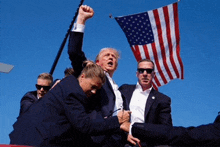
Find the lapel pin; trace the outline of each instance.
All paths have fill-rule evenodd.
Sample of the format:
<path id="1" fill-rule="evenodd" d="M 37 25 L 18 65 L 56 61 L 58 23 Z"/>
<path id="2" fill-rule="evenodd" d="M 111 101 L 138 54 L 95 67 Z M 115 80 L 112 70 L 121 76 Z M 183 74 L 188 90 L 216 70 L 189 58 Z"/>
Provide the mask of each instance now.
<path id="1" fill-rule="evenodd" d="M 152 95 L 152 99 L 155 99 L 154 95 L 153 97 Z"/>

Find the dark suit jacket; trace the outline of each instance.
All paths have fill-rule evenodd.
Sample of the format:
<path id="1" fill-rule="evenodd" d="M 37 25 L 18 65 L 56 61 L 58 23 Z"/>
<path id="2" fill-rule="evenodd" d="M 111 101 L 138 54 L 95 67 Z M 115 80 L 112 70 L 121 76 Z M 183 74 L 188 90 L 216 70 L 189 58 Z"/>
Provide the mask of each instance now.
<path id="1" fill-rule="evenodd" d="M 135 123 L 132 128 L 132 135 L 152 145 L 167 144 L 173 146 L 220 146 L 220 116 L 217 116 L 217 117 L 214 123 L 212 123 L 195 127 L 186 127 L 188 128 L 182 127 L 174 127 L 165 125 L 161 125 L 142 123 Z"/>
<path id="2" fill-rule="evenodd" d="M 145 120 L 145 123 L 159 124 L 163 124 L 167 125 L 172 126 L 171 109 L 171 99 L 165 95 L 157 91 L 152 88 L 152 89 L 148 97 L 145 108 L 145 112 L 144 116 Z M 125 105 L 129 106 L 131 99 L 133 93 L 136 87 L 136 85 L 131 85 L 125 84 L 121 86 L 120 86 L 119 90 L 120 90 L 122 94 L 125 97 L 127 104 Z M 146 142 L 142 141 L 141 144 L 143 147 L 147 146 Z"/>
<path id="3" fill-rule="evenodd" d="M 100 101 L 95 102 L 98 103 L 99 103 L 99 107 L 97 107 L 96 106 L 95 111 L 92 112 L 90 116 L 94 119 L 101 117 L 103 118 L 111 115 L 114 109 L 115 101 L 115 95 L 111 85 L 107 77 L 106 80 L 106 81 L 101 89 L 98 94 L 97 94 L 95 99 Z M 83 33 L 75 32 L 71 32 L 70 35 L 68 47 L 68 51 L 69 57 L 71 61 L 72 66 L 74 70 L 74 74 L 77 78 L 81 72 L 83 68 L 83 61 L 87 60 L 86 59 L 84 52 L 82 51 Z M 106 139 L 106 136 L 99 137 L 94 139 L 95 142 L 102 144 L 101 142 L 102 142 L 109 139 Z M 126 109 L 127 111 L 128 108 L 125 101 L 123 101 L 124 109 Z M 121 142 L 119 141 L 111 141 L 111 143 L 114 142 Z M 114 144 L 115 145 L 108 145 L 111 146 L 116 146 L 114 147 L 118 146 Z M 122 132 L 118 130 L 121 134 Z"/>
<path id="4" fill-rule="evenodd" d="M 152 88 L 147 100 L 145 110 L 145 123 L 162 124 L 168 125 L 172 126 L 171 107 L 171 99 L 167 96 L 157 91 Z M 136 85 L 132 85 L 124 84 L 119 89 L 124 96 L 125 96 L 127 104 L 125 104 L 129 106 L 132 95 L 136 87 Z"/>
<path id="5" fill-rule="evenodd" d="M 20 114 L 18 115 L 21 115 L 28 110 L 30 106 L 38 100 L 37 95 L 37 91 L 29 91 L 31 92 L 27 92 L 22 98 L 20 102 Z"/>
<path id="6" fill-rule="evenodd" d="M 90 139 L 90 135 L 100 135 L 116 131 L 120 127 L 117 117 L 112 117 L 107 119 L 91 120 L 88 114 L 89 112 L 88 107 L 92 99 L 88 99 L 78 83 L 78 80 L 73 76 L 68 76 L 47 93 L 45 94 L 44 98 L 40 99 L 30 107 L 28 111 L 22 115 L 18 117 L 17 122 L 13 125 L 14 129 L 10 135 L 9 134 L 11 140 L 10 144 L 28 145 L 35 146 L 78 146 L 82 147 L 87 146 L 93 146 Z"/>

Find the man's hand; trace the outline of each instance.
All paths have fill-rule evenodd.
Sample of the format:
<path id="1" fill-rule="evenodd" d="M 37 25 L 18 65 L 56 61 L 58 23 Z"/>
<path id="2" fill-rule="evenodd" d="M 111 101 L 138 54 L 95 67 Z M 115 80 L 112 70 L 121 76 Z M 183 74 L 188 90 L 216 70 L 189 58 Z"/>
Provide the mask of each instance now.
<path id="1" fill-rule="evenodd" d="M 128 111 L 123 110 L 119 111 L 117 116 L 119 121 L 119 124 L 121 124 L 125 122 L 127 122 L 131 119 L 130 118 L 131 111 Z"/>
<path id="2" fill-rule="evenodd" d="M 86 5 L 81 5 L 79 9 L 78 17 L 77 20 L 77 24 L 84 24 L 85 25 L 86 20 L 92 17 L 93 17 L 94 13 L 93 9 L 90 7 Z"/>
<path id="3" fill-rule="evenodd" d="M 125 122 L 120 125 L 120 129 L 126 132 L 129 132 L 130 126 L 131 123 L 129 122 Z"/>
<path id="4" fill-rule="evenodd" d="M 136 145 L 136 144 L 140 147 L 141 147 L 140 140 L 137 138 L 136 138 L 129 134 L 127 138 L 127 142 L 128 140 L 131 144 Z"/>

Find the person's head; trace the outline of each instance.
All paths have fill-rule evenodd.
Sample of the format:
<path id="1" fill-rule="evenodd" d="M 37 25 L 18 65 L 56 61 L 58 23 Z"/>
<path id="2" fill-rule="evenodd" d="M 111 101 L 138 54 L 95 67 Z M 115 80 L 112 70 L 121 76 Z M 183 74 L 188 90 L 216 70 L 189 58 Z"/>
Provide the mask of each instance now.
<path id="1" fill-rule="evenodd" d="M 120 57 L 119 53 L 116 49 L 112 48 L 103 48 L 99 53 L 96 58 L 95 62 L 100 66 L 101 66 L 104 71 L 108 72 L 111 77 L 113 76 L 113 74 L 117 68 L 118 64 L 118 60 Z"/>
<path id="2" fill-rule="evenodd" d="M 152 85 L 152 81 L 155 75 L 154 68 L 154 64 L 151 60 L 147 59 L 143 59 L 138 62 L 136 76 L 138 77 L 138 81 L 141 86 L 143 90 L 145 90 L 151 87 Z"/>
<path id="3" fill-rule="evenodd" d="M 65 77 L 70 76 L 68 75 L 73 75 L 74 71 L 74 69 L 72 68 L 66 68 L 64 72 Z"/>
<path id="4" fill-rule="evenodd" d="M 38 76 L 36 87 L 37 89 L 37 94 L 38 98 L 42 98 L 49 90 L 53 81 L 53 78 L 51 74 L 47 73 L 43 73 Z"/>
<path id="5" fill-rule="evenodd" d="M 82 71 L 79 77 L 78 78 L 79 84 L 80 86 L 83 90 L 87 96 L 87 97 L 91 97 L 89 96 L 96 94 L 97 90 L 101 88 L 105 81 L 105 74 L 102 68 L 98 65 L 91 61 L 88 61 L 88 62 Z"/>

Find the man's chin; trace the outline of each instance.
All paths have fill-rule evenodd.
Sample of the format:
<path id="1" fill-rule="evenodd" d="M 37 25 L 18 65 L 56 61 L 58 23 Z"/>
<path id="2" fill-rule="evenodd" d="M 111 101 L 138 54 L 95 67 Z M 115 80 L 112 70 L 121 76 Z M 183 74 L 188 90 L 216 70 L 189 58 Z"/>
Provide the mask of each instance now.
<path id="1" fill-rule="evenodd" d="M 149 83 L 149 81 L 142 81 L 142 85 L 148 85 Z"/>
<path id="2" fill-rule="evenodd" d="M 117 69 L 113 67 L 107 67 L 106 69 L 107 73 L 109 71 L 115 71 Z"/>
<path id="3" fill-rule="evenodd" d="M 45 95 L 40 95 L 39 93 L 39 98 L 41 98 Z"/>

